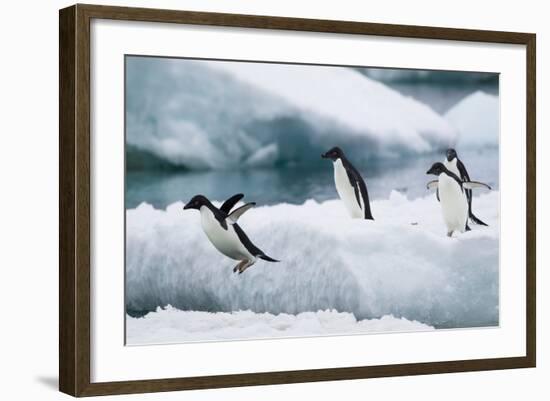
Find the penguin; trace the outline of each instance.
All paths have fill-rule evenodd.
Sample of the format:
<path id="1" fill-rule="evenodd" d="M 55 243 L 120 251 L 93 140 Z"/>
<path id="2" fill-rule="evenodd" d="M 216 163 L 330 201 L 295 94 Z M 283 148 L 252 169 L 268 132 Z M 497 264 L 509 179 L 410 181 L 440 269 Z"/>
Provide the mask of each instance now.
<path id="1" fill-rule="evenodd" d="M 486 184 L 475 181 L 464 182 L 460 177 L 445 167 L 444 163 L 438 162 L 433 164 L 426 174 L 432 174 L 438 176 L 438 180 L 430 181 L 427 185 L 427 189 L 437 189 L 444 220 L 447 227 L 447 236 L 451 237 L 455 231 L 461 232 L 470 231 L 467 225 L 468 215 L 468 199 L 465 191 L 477 188 L 483 188 L 492 189 Z"/>
<path id="2" fill-rule="evenodd" d="M 237 223 L 238 219 L 247 211 L 256 205 L 254 202 L 248 203 L 232 211 L 231 210 L 238 201 L 245 196 L 242 194 L 236 194 L 225 201 L 219 209 L 212 204 L 204 195 L 195 195 L 183 208 L 184 210 L 195 209 L 200 211 L 202 228 L 210 241 L 219 252 L 232 259 L 240 261 L 232 271 L 241 274 L 247 269 L 256 263 L 258 258 L 271 262 L 280 262 L 268 256 L 253 244 L 242 229 Z"/>
<path id="3" fill-rule="evenodd" d="M 457 155 L 455 149 L 449 148 L 446 153 L 446 158 L 444 162 L 445 167 L 456 175 L 460 177 L 463 182 L 471 181 L 468 173 L 464 165 Z M 475 224 L 479 225 L 488 226 L 485 222 L 482 221 L 473 214 L 472 209 L 472 191 L 468 189 L 466 191 L 466 195 L 468 202 L 468 212 L 470 220 Z"/>
<path id="4" fill-rule="evenodd" d="M 334 168 L 334 177 L 336 189 L 340 198 L 343 202 L 347 211 L 352 218 L 375 220 L 374 219 L 371 212 L 369 198 L 366 184 L 359 172 L 349 161 L 340 147 L 334 147 L 320 157 L 332 160 Z"/>

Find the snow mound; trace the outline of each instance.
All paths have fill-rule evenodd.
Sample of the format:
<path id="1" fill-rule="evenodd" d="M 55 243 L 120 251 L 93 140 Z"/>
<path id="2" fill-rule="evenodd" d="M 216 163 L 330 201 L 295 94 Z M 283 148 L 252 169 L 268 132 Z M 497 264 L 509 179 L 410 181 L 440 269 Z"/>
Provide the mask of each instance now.
<path id="1" fill-rule="evenodd" d="M 355 160 L 392 155 L 415 154 L 445 148 L 456 139 L 456 133 L 447 121 L 424 104 L 404 96 L 384 85 L 369 78 L 350 68 L 275 64 L 146 58 L 133 57 L 128 59 L 126 74 L 126 126 L 128 144 L 170 164 L 193 169 L 220 169 L 241 167 L 243 162 L 264 166 L 297 163 L 320 163 L 318 156 L 332 146 L 341 145 Z"/>
<path id="2" fill-rule="evenodd" d="M 434 330 L 431 327 L 418 322 L 401 319 L 388 315 L 378 319 L 374 319 L 357 321 L 353 314 L 347 313 L 341 313 L 331 310 L 312 312 L 304 312 L 297 315 L 281 314 L 275 315 L 268 313 L 255 313 L 251 311 L 238 311 L 230 313 L 219 312 L 215 313 L 192 311 L 181 311 L 169 306 L 151 313 L 142 318 L 133 318 L 127 315 L 127 344 L 131 345 L 159 343 L 179 343 L 189 341 L 202 341 L 244 339 L 251 339 L 324 335 L 419 331 Z"/>
<path id="3" fill-rule="evenodd" d="M 497 96 L 490 95 L 480 91 L 478 91 L 463 99 L 446 113 L 445 117 L 458 131 L 458 144 L 465 147 L 498 146 L 499 138 L 499 100 Z"/>
<path id="4" fill-rule="evenodd" d="M 378 318 L 387 315 L 420 321 L 434 327 L 465 327 L 497 325 L 498 321 L 499 195 L 497 191 L 476 196 L 473 203 L 475 214 L 488 223 L 490 227 L 478 227 L 455 238 L 447 238 L 439 204 L 433 194 L 412 201 L 394 190 L 389 199 L 372 202 L 372 208 L 376 221 L 353 220 L 348 217 L 341 202 L 337 199 L 320 203 L 310 200 L 301 205 L 280 204 L 251 209 L 238 222 L 254 243 L 271 257 L 281 259 L 280 263 L 259 262 L 241 275 L 232 274 L 232 268 L 236 263 L 217 252 L 201 229 L 199 212 L 182 210 L 183 203 L 176 203 L 162 211 L 145 204 L 127 211 L 126 306 L 128 311 L 152 311 L 169 304 L 180 310 L 219 312 L 250 310 L 257 313 L 292 314 L 330 309 L 352 313 L 358 320 Z"/>

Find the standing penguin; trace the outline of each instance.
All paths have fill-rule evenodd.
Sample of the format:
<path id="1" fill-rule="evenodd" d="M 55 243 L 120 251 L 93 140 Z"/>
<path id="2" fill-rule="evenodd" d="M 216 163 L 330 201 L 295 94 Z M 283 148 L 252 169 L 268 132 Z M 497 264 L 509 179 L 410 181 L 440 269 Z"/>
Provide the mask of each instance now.
<path id="1" fill-rule="evenodd" d="M 460 177 L 463 182 L 467 182 L 471 181 L 468 173 L 464 165 L 457 155 L 455 149 L 449 148 L 446 153 L 446 158 L 444 162 L 445 167 L 456 175 Z M 472 190 L 467 189 L 465 190 L 468 203 L 468 213 L 469 217 L 473 223 L 480 225 L 487 226 L 487 224 L 475 216 L 472 211 Z"/>
<path id="2" fill-rule="evenodd" d="M 352 218 L 369 219 L 374 220 L 371 212 L 368 194 L 366 185 L 358 170 L 348 161 L 343 152 L 339 147 L 334 147 L 320 156 L 333 161 L 334 171 L 334 177 L 336 189 L 348 212 Z"/>
<path id="3" fill-rule="evenodd" d="M 240 261 L 232 271 L 242 273 L 256 262 L 258 258 L 271 262 L 279 262 L 268 256 L 251 242 L 247 236 L 237 223 L 240 216 L 255 205 L 255 203 L 248 203 L 232 211 L 231 210 L 238 201 L 245 196 L 242 194 L 236 194 L 224 202 L 218 210 L 204 195 L 196 195 L 185 205 L 183 209 L 196 209 L 200 211 L 201 217 L 201 224 L 203 229 L 210 241 L 219 252 L 232 259 Z"/>
<path id="4" fill-rule="evenodd" d="M 426 173 L 438 176 L 438 180 L 430 181 L 427 186 L 430 189 L 437 188 L 444 220 L 447 227 L 447 236 L 451 237 L 454 231 L 464 232 L 470 230 L 467 225 L 468 213 L 468 201 L 465 191 L 469 189 L 480 188 L 491 188 L 486 184 L 473 181 L 463 182 L 460 177 L 445 167 L 444 163 L 436 162 Z"/>

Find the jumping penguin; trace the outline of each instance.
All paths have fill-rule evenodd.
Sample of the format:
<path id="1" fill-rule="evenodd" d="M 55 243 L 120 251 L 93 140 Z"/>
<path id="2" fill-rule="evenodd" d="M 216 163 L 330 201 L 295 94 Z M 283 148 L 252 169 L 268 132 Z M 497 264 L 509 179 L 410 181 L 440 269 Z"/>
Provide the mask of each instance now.
<path id="1" fill-rule="evenodd" d="M 471 181 L 468 173 L 464 165 L 457 155 L 455 149 L 449 148 L 446 153 L 446 158 L 444 162 L 445 167 L 456 175 L 460 177 L 463 182 L 467 182 Z M 471 221 L 475 224 L 486 226 L 488 225 L 475 216 L 472 211 L 472 191 L 468 189 L 465 190 L 468 203 L 468 214 Z"/>
<path id="2" fill-rule="evenodd" d="M 348 212 L 352 218 L 369 219 L 374 221 L 370 208 L 369 198 L 366 184 L 358 171 L 348 160 L 341 149 L 338 147 L 334 147 L 320 156 L 333 161 L 334 171 L 334 177 L 336 189 Z"/>
<path id="3" fill-rule="evenodd" d="M 268 256 L 251 242 L 245 233 L 240 227 L 237 222 L 241 215 L 254 206 L 254 202 L 248 203 L 232 211 L 231 210 L 238 201 L 245 196 L 242 194 L 236 194 L 225 201 L 219 209 L 214 206 L 204 195 L 196 195 L 184 206 L 183 210 L 192 209 L 196 209 L 200 211 L 201 217 L 201 223 L 203 230 L 211 242 L 217 250 L 226 256 L 240 262 L 234 267 L 233 272 L 243 273 L 247 269 L 257 262 L 258 258 L 271 262 L 280 262 Z"/>
<path id="4" fill-rule="evenodd" d="M 462 233 L 470 229 L 467 225 L 468 213 L 468 201 L 465 191 L 478 188 L 484 188 L 491 189 L 488 185 L 480 182 L 472 181 L 465 182 L 457 175 L 445 167 L 443 163 L 438 162 L 433 164 L 426 174 L 432 174 L 438 176 L 438 180 L 430 181 L 427 185 L 427 189 L 437 189 L 444 220 L 447 227 L 447 236 L 451 237 L 454 231 L 458 231 Z"/>

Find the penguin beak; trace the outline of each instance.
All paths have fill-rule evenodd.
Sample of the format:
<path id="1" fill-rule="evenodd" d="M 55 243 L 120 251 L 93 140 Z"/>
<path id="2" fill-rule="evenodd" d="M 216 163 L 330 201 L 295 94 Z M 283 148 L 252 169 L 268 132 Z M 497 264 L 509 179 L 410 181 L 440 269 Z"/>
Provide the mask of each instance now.
<path id="1" fill-rule="evenodd" d="M 321 158 L 328 158 L 329 157 L 327 153 L 323 153 L 325 154 L 321 154 Z"/>
<path id="2" fill-rule="evenodd" d="M 187 210 L 191 208 L 191 204 L 189 203 L 188 203 L 182 208 L 185 210 Z"/>
<path id="3" fill-rule="evenodd" d="M 433 174 L 433 168 L 431 168 L 425 173 L 427 174 L 430 175 L 428 174 Z"/>

